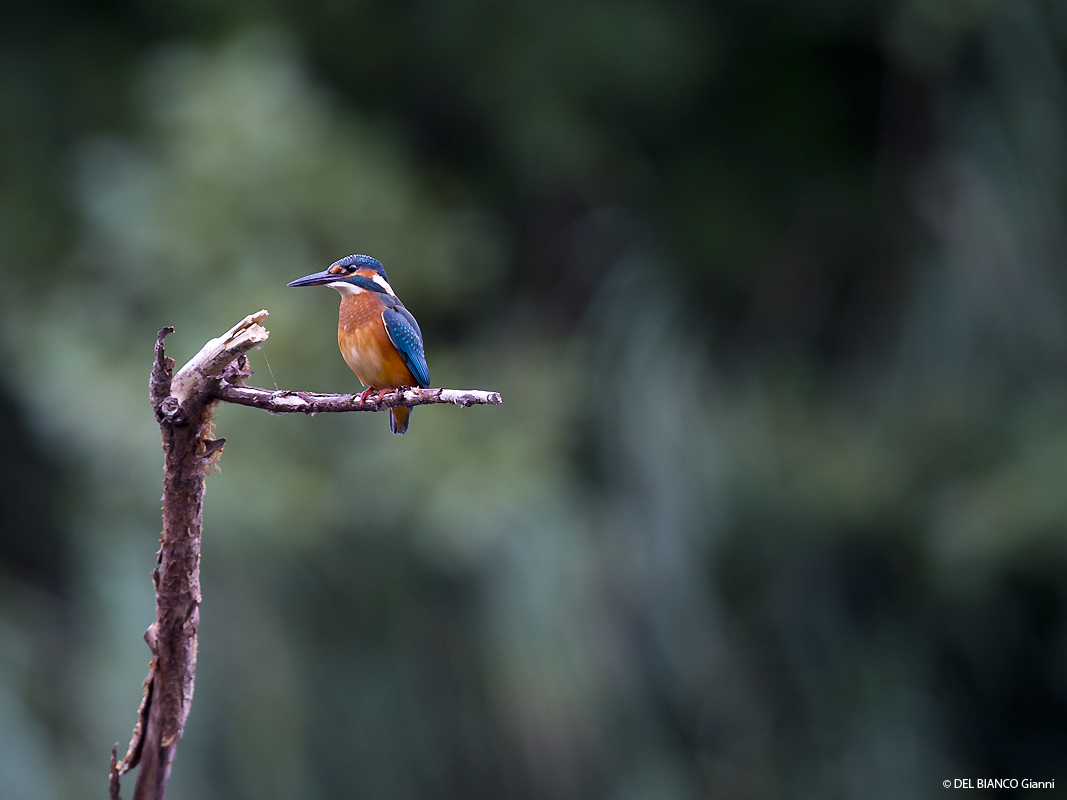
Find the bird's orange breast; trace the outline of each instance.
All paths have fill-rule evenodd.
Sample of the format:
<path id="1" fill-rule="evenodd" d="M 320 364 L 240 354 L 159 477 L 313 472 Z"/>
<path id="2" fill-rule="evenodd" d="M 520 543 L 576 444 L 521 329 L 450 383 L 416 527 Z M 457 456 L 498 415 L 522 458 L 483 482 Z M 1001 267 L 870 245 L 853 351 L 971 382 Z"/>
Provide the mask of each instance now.
<path id="1" fill-rule="evenodd" d="M 339 348 L 346 362 L 364 385 L 378 389 L 402 386 L 414 386 L 417 382 L 389 337 L 382 319 L 384 305 L 376 293 L 364 291 L 356 294 L 342 296 L 338 332 Z"/>

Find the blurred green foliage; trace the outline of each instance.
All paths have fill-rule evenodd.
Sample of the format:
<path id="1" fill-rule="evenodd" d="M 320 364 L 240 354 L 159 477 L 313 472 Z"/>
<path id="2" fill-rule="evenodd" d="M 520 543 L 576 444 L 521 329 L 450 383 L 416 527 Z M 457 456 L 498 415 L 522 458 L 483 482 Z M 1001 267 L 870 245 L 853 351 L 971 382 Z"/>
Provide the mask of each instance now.
<path id="1" fill-rule="evenodd" d="M 406 437 L 393 437 L 380 414 L 288 418 L 223 406 L 216 421 L 228 447 L 208 487 L 203 548 L 203 602 L 197 694 L 170 788 L 180 798 L 612 798 L 927 797 L 953 777 L 1061 778 L 1067 746 L 1067 383 L 1062 365 L 1067 354 L 1067 10 L 1054 0 L 475 2 L 44 2 L 8 4 L 0 41 L 0 797 L 42 800 L 104 795 L 109 745 L 128 740 L 147 662 L 162 457 L 146 391 L 155 331 L 174 324 L 168 350 L 180 363 L 247 313 L 269 308 L 270 341 L 249 356 L 259 385 L 325 391 L 358 389 L 334 344 L 337 297 L 325 290 L 287 290 L 284 284 L 353 251 L 375 254 L 422 325 L 435 385 L 501 390 L 501 408 L 418 408 Z"/>

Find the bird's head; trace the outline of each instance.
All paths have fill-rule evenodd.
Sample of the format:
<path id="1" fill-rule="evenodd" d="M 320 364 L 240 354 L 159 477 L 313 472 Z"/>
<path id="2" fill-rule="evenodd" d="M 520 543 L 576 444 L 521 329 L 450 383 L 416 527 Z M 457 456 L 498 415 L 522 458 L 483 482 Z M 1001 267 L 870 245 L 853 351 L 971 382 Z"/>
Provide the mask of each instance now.
<path id="1" fill-rule="evenodd" d="M 383 265 L 371 256 L 359 254 L 353 254 L 334 262 L 327 270 L 303 277 L 287 284 L 290 287 L 325 285 L 334 288 L 342 294 L 357 294 L 363 291 L 380 292 L 395 296 L 389 282 Z"/>

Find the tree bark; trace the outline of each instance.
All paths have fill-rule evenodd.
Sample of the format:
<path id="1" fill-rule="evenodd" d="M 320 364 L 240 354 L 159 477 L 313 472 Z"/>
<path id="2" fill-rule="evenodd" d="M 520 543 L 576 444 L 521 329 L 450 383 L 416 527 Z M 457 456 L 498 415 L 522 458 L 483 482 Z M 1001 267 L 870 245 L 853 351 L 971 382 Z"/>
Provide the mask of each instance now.
<path id="1" fill-rule="evenodd" d="M 181 422 L 167 420 L 161 409 L 156 412 L 160 422 L 164 455 L 163 528 L 158 563 L 153 575 L 157 598 L 157 619 L 145 634 L 153 655 L 153 670 L 149 709 L 134 800 L 147 800 L 164 796 L 173 761 L 191 705 L 195 677 L 199 607 L 201 599 L 199 576 L 203 499 L 210 458 L 204 455 L 211 440 L 212 419 L 215 404 L 201 394 L 195 394 L 184 404 Z M 162 336 L 158 348 L 162 354 Z"/>

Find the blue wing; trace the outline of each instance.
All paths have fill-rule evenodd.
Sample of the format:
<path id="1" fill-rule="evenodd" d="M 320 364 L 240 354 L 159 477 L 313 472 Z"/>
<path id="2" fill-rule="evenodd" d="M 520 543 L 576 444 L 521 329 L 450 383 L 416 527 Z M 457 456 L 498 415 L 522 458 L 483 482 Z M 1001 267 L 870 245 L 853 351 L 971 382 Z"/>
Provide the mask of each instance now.
<path id="1" fill-rule="evenodd" d="M 391 307 L 385 308 L 381 314 L 390 339 L 401 355 L 420 387 L 426 388 L 430 387 L 430 376 L 425 356 L 421 332 L 415 319 L 402 304 L 397 303 Z"/>

